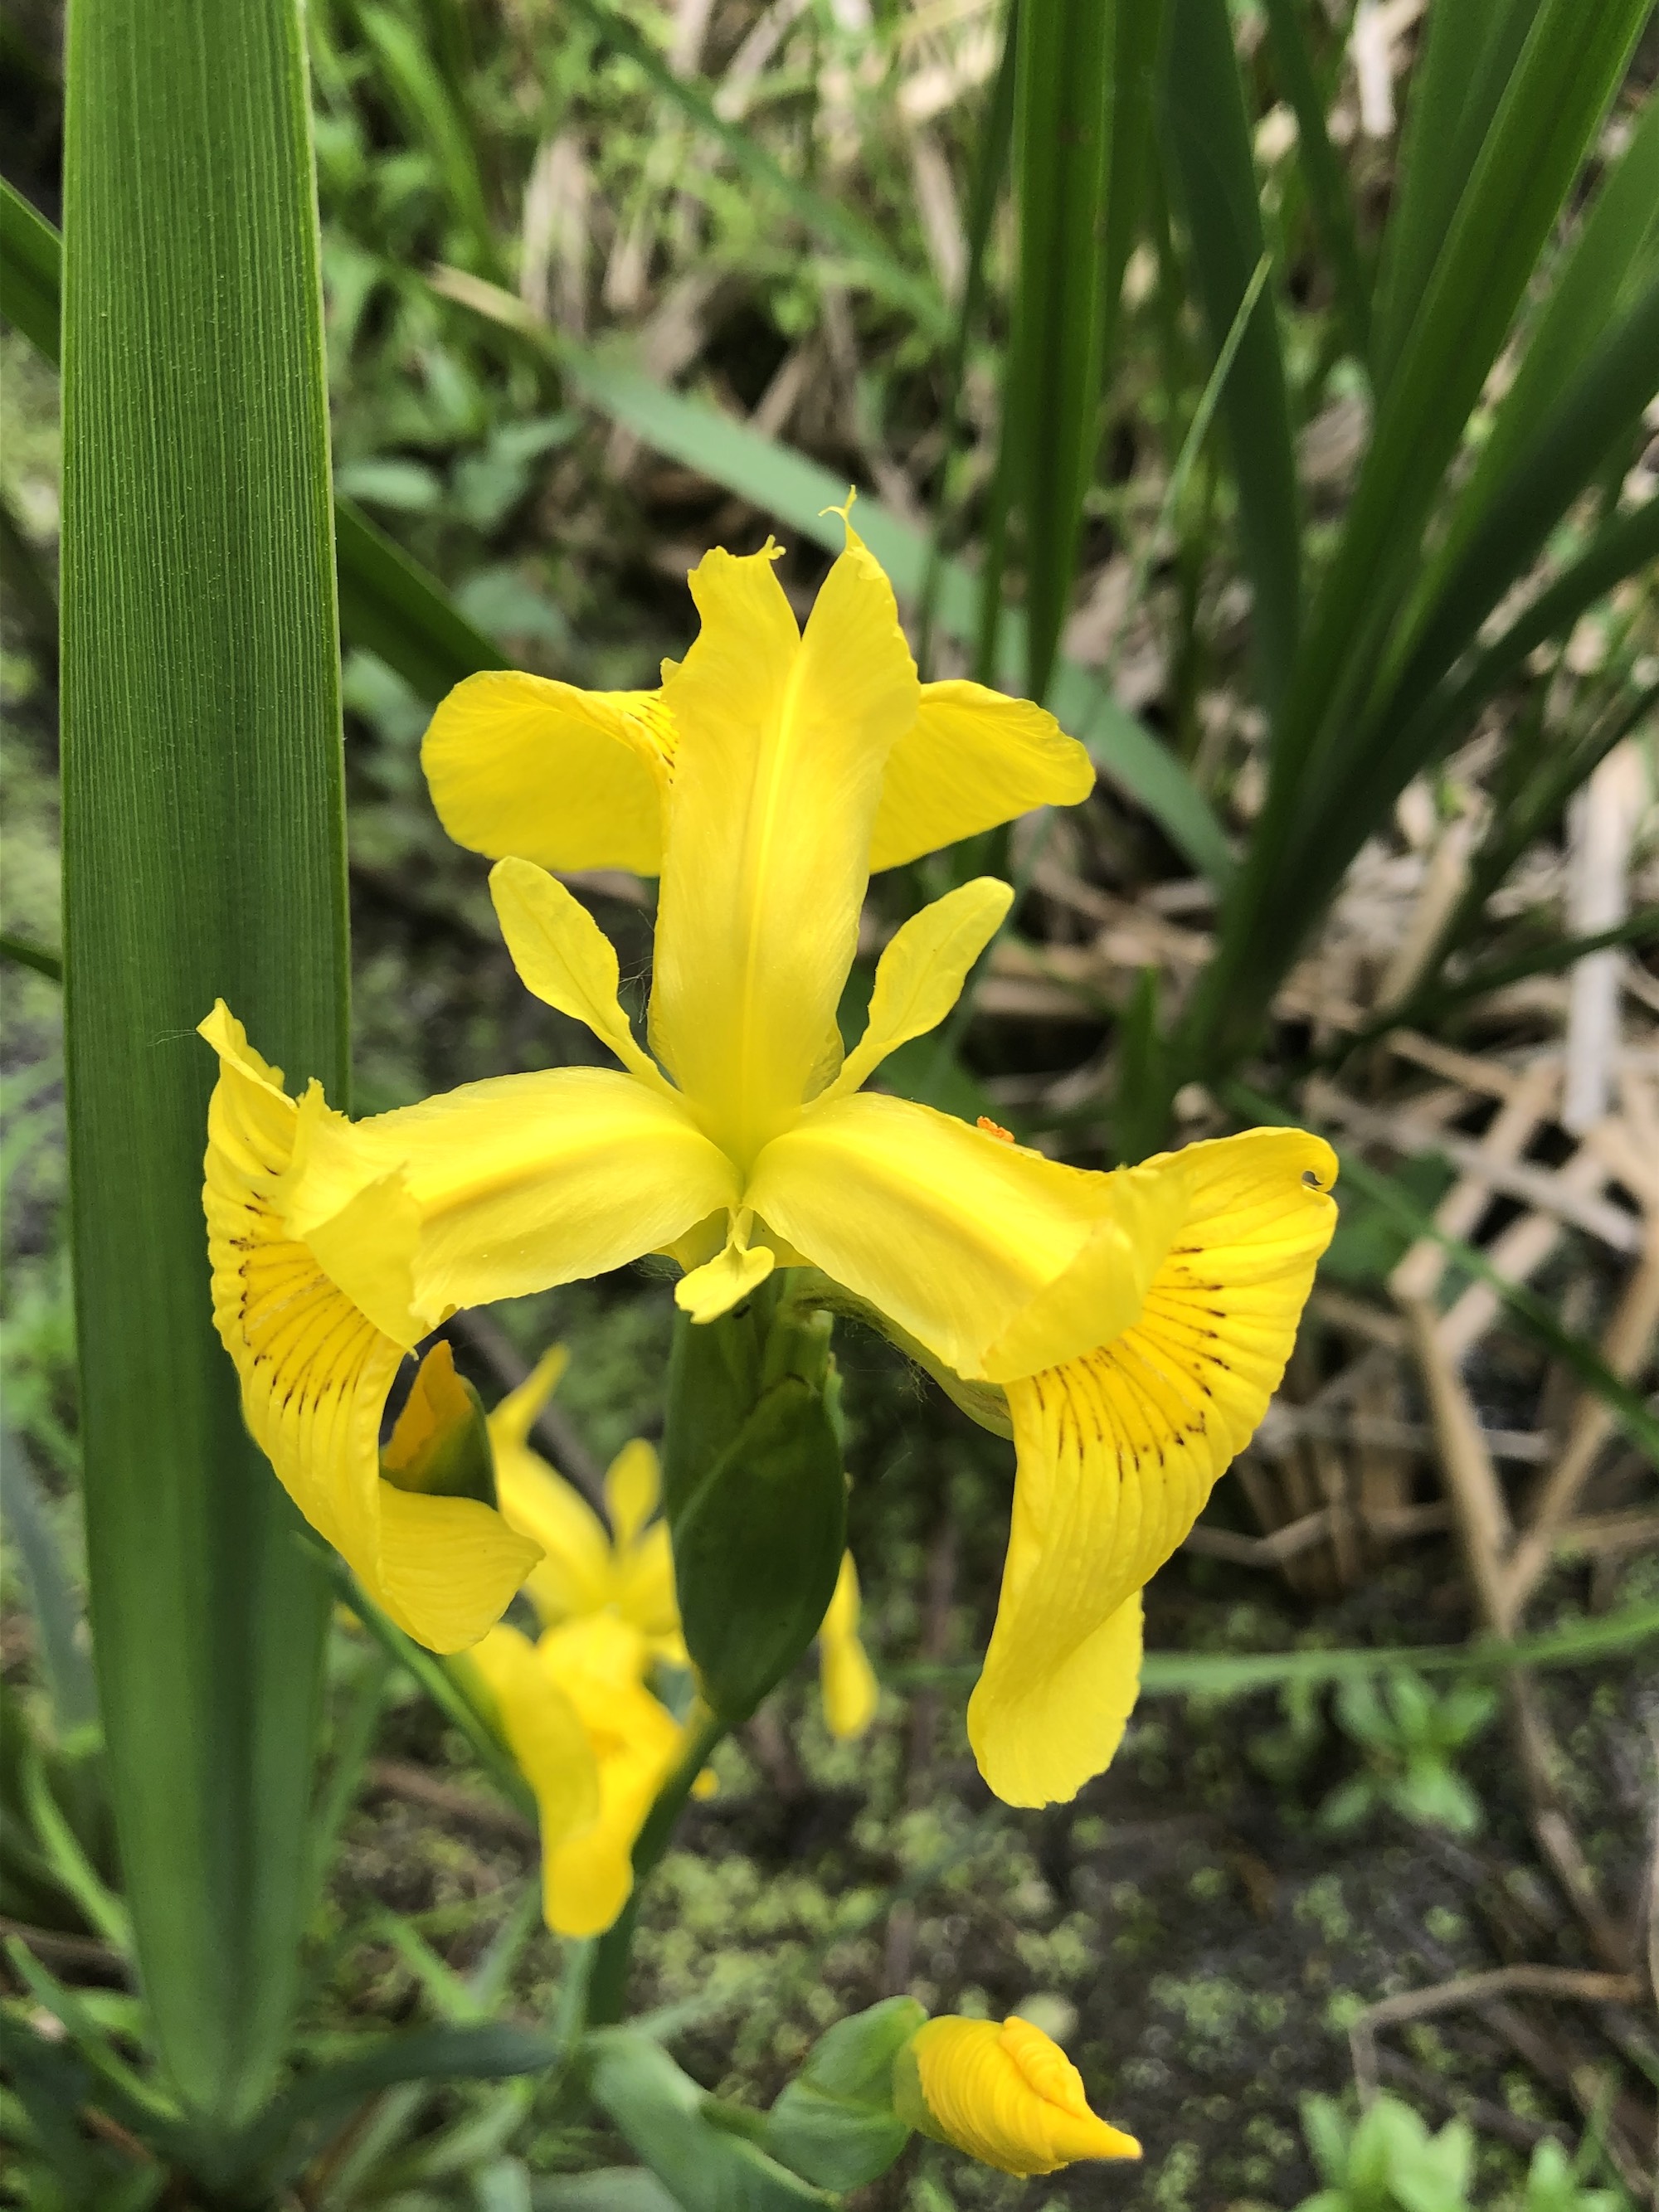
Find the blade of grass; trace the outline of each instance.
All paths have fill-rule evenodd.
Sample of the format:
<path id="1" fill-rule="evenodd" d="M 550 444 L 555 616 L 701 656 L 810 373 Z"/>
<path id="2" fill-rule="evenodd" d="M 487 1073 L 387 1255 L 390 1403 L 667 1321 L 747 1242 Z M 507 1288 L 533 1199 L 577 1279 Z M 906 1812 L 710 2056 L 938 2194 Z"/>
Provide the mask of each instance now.
<path id="1" fill-rule="evenodd" d="M 9 182 L 0 181 L 0 311 L 50 362 L 58 362 L 60 350 L 59 245 L 57 231 Z"/>
<path id="2" fill-rule="evenodd" d="M 1395 202 L 1384 237 L 1374 318 L 1374 380 L 1380 392 L 1391 380 L 1522 41 L 1538 10 L 1539 0 L 1438 0 L 1430 12 L 1425 51 L 1415 76 L 1399 167 Z"/>
<path id="3" fill-rule="evenodd" d="M 1575 0 L 1545 0 L 1455 213 L 1380 411 L 1334 559 L 1311 611 L 1294 685 L 1274 733 L 1271 815 L 1292 805 L 1316 751 L 1352 733 L 1346 708 L 1369 682 L 1381 643 L 1412 569 L 1437 488 L 1646 15 L 1645 0 L 1611 0 L 1588 17 Z M 1278 870 L 1280 856 L 1269 836 L 1258 841 L 1264 869 Z"/>
<path id="4" fill-rule="evenodd" d="M 1441 567 L 1406 659 L 1378 719 L 1384 726 L 1406 720 L 1456 659 L 1510 585 L 1526 571 L 1560 518 L 1607 460 L 1631 441 L 1659 380 L 1659 276 L 1657 273 L 1601 337 L 1522 447 L 1511 453 L 1502 477 L 1488 488 L 1486 507 L 1463 536 L 1457 560 Z M 1394 789 L 1416 771 L 1408 766 Z"/>
<path id="5" fill-rule="evenodd" d="M 504 271 L 470 124 L 413 27 L 389 8 L 371 5 L 359 8 L 356 19 L 380 64 L 383 77 L 411 141 L 425 145 L 438 167 L 453 211 L 467 240 L 471 264 L 481 273 L 498 279 Z"/>
<path id="6" fill-rule="evenodd" d="M 1104 293 L 1116 8 L 1103 0 L 1054 0 L 1022 9 L 1018 26 L 1014 168 L 1019 240 L 1012 342 L 1005 359 L 1003 426 L 1011 504 L 1021 526 L 1027 607 L 1025 690 L 1036 700 L 1045 697 L 1075 574 L 1083 506 L 1097 452 L 1106 314 Z"/>
<path id="7" fill-rule="evenodd" d="M 441 584 L 349 500 L 336 495 L 335 525 L 342 632 L 350 643 L 375 653 L 406 681 L 421 698 L 434 704 L 453 685 L 471 673 L 509 665 L 500 647 L 462 614 Z"/>
<path id="8" fill-rule="evenodd" d="M 967 257 L 962 297 L 943 376 L 944 398 L 940 411 L 939 434 L 943 451 L 925 572 L 916 605 L 916 659 L 924 682 L 931 677 L 934 616 L 952 493 L 951 472 L 961 423 L 962 400 L 969 346 L 982 313 L 986 291 L 986 255 L 1012 139 L 1019 0 L 1009 0 L 999 63 L 979 137 L 965 224 Z"/>
<path id="9" fill-rule="evenodd" d="M 1625 1656 L 1659 1639 L 1659 1603 L 1636 1604 L 1613 1613 L 1574 1620 L 1550 1632 L 1509 1643 L 1489 1638 L 1456 1645 L 1389 1646 L 1254 1654 L 1147 1652 L 1143 1659 L 1140 1685 L 1143 1695 L 1230 1698 L 1293 1683 L 1360 1678 L 1403 1668 L 1416 1672 L 1466 1674 L 1583 1665 Z M 883 1680 L 903 1690 L 972 1683 L 978 1679 L 981 1662 L 916 1665 L 883 1670 Z"/>
<path id="10" fill-rule="evenodd" d="M 1297 125 L 1297 155 L 1315 231 L 1333 271 L 1336 303 L 1342 318 L 1351 353 L 1363 364 L 1370 362 L 1371 301 L 1352 199 L 1344 172 L 1331 143 L 1326 123 L 1326 104 L 1316 79 L 1308 43 L 1305 13 L 1296 0 L 1266 0 L 1266 13 L 1273 58 Z"/>
<path id="11" fill-rule="evenodd" d="M 1627 309 L 1659 257 L 1659 100 L 1650 100 L 1641 109 L 1629 145 L 1603 180 L 1580 227 L 1579 234 L 1536 319 L 1518 372 L 1498 407 L 1492 428 L 1452 513 L 1445 535 L 1419 596 L 1430 605 L 1500 492 L 1512 465 L 1594 352 L 1602 348 L 1610 325 Z M 1659 369 L 1650 361 L 1645 399 L 1659 382 Z"/>
<path id="12" fill-rule="evenodd" d="M 307 1902 L 305 1842 L 327 1590 L 293 1536 L 298 1518 L 243 1429 L 235 1376 L 211 1328 L 200 1187 L 211 1060 L 192 1032 L 223 994 L 268 1051 L 344 1102 L 347 1019 L 343 783 L 318 243 L 303 46 L 297 0 L 82 0 L 70 13 L 67 82 L 64 326 L 63 763 L 68 1109 L 90 1604 L 112 1797 L 141 1970 L 161 2052 L 204 2130 L 230 2130 L 264 2098 L 285 2044 Z"/>
<path id="13" fill-rule="evenodd" d="M 1324 1067 L 1340 1064 L 1383 1036 L 1401 1029 L 1421 1029 L 1437 1023 L 1461 1006 L 1535 975 L 1557 973 L 1599 951 L 1622 947 L 1635 948 L 1659 939 L 1659 913 L 1634 915 L 1614 927 L 1586 935 L 1557 938 L 1523 952 L 1481 963 L 1449 982 L 1437 981 L 1399 1003 L 1385 1018 L 1346 1037 L 1320 1061 Z M 1659 690 L 1649 695 L 1648 705 L 1659 700 Z"/>
<path id="14" fill-rule="evenodd" d="M 1160 127 L 1165 163 L 1188 231 L 1194 281 L 1212 353 L 1218 356 L 1265 250 L 1252 149 L 1226 0 L 1169 0 L 1161 66 Z M 1252 588 L 1254 647 L 1264 703 L 1274 708 L 1285 691 L 1295 657 L 1300 618 L 1300 520 L 1287 403 L 1274 308 L 1268 291 L 1249 320 L 1221 398 L 1220 410 L 1238 494 L 1241 551 Z"/>
<path id="15" fill-rule="evenodd" d="M 82 1610 L 56 1530 L 51 1526 L 46 1501 L 18 1436 L 8 1431 L 0 1440 L 0 1457 L 5 1464 L 4 1516 L 30 1601 L 38 1666 L 52 1706 L 53 1732 L 60 1743 L 72 1732 L 97 1726 L 98 1712 L 91 1665 L 79 1639 L 83 1628 Z"/>
<path id="16" fill-rule="evenodd" d="M 62 981 L 62 963 L 59 955 L 8 932 L 0 935 L 0 958 L 36 972 L 56 982 Z"/>

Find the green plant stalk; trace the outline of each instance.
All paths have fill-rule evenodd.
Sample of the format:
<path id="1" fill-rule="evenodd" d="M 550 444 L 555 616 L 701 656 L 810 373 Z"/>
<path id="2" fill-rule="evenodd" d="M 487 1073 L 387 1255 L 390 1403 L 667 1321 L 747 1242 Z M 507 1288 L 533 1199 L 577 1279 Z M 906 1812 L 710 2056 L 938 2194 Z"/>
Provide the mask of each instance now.
<path id="1" fill-rule="evenodd" d="M 643 1886 L 665 1855 L 696 1780 L 726 1730 L 724 1723 L 706 1710 L 692 1726 L 682 1759 L 660 1790 L 635 1843 L 632 1855 L 633 1887 L 626 1906 L 613 1926 L 597 1940 L 592 1954 L 586 1984 L 586 2022 L 591 2027 L 610 2026 L 622 2020 L 630 1956 Z"/>
<path id="2" fill-rule="evenodd" d="M 142 1976 L 161 2055 L 210 2148 L 258 2110 L 283 2058 L 308 1897 L 306 1838 L 327 1600 L 289 1502 L 243 1430 L 235 1376 L 211 1328 L 200 1187 L 212 1061 L 193 1029 L 222 994 L 271 1056 L 343 1103 L 347 1071 L 347 952 L 340 715 L 319 253 L 304 52 L 296 0 L 74 0 L 68 31 L 64 315 L 63 768 L 68 1115 L 90 1607 L 118 1837 Z"/>

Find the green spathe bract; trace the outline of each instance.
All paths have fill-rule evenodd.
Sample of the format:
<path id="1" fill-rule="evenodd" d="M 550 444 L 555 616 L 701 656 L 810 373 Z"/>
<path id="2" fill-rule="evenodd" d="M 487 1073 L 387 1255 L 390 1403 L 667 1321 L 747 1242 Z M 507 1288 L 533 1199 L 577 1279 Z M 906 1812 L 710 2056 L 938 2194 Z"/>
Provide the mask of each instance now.
<path id="1" fill-rule="evenodd" d="M 234 1372 L 213 1334 L 200 1220 L 204 1127 L 214 1070 L 193 1030 L 218 994 L 234 999 L 277 1060 L 344 1096 L 347 998 L 342 764 L 326 410 L 308 108 L 300 9 L 288 0 L 76 0 L 69 20 L 64 313 L 63 755 L 69 1120 L 92 1620 L 121 1855 L 155 2038 L 184 2100 L 211 2134 L 246 2119 L 271 2084 L 289 2027 L 307 1893 L 305 1841 L 326 1595 L 290 1506 L 242 1428 Z"/>

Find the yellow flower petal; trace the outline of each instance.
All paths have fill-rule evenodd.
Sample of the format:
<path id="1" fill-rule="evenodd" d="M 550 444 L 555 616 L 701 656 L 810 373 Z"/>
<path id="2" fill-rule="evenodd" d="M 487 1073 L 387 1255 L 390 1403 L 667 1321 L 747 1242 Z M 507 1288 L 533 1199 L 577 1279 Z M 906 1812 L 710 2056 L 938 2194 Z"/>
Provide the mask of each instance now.
<path id="1" fill-rule="evenodd" d="M 827 1726 L 837 1740 L 849 1740 L 862 1735 L 873 1718 L 880 1698 L 878 1681 L 858 1632 L 860 1607 L 858 1577 L 851 1553 L 844 1553 L 836 1585 L 819 1631 L 820 1684 Z"/>
<path id="2" fill-rule="evenodd" d="M 526 1590 L 544 1626 L 599 1609 L 611 1600 L 612 1579 L 610 1547 L 601 1522 L 584 1498 L 526 1445 L 503 1442 L 496 1445 L 496 1485 L 501 1510 L 510 1524 L 534 1540 L 544 1554 L 526 1581 Z"/>
<path id="3" fill-rule="evenodd" d="M 857 1091 L 886 1055 L 902 1044 L 933 1029 L 945 1018 L 959 997 L 968 972 L 1005 917 L 1013 896 L 1010 885 L 983 877 L 963 885 L 906 920 L 884 949 L 878 963 L 864 1036 L 846 1059 L 823 1095 L 830 1099 Z"/>
<path id="4" fill-rule="evenodd" d="M 623 1617 L 637 1625 L 647 1635 L 657 1656 L 680 1666 L 688 1662 L 680 1626 L 669 1530 L 665 1522 L 659 1520 L 647 1528 L 634 1546 L 615 1560 L 617 1604 Z"/>
<path id="5" fill-rule="evenodd" d="M 544 1352 L 526 1380 L 496 1403 L 488 1418 L 493 1447 L 499 1452 L 526 1444 L 532 1427 L 568 1367 L 569 1355 L 567 1346 L 556 1343 Z"/>
<path id="6" fill-rule="evenodd" d="M 618 1000 L 619 964 L 614 947 L 584 906 L 556 878 L 526 860 L 511 858 L 501 860 L 490 872 L 490 890 L 505 942 L 521 980 L 531 992 L 562 1013 L 586 1024 L 639 1079 L 653 1089 L 667 1090 L 663 1076 L 636 1041 Z"/>
<path id="7" fill-rule="evenodd" d="M 495 858 L 514 854 L 553 870 L 613 867 L 651 876 L 660 866 L 663 807 L 673 741 L 672 725 L 655 692 L 586 693 L 568 685 L 520 672 L 489 672 L 466 678 L 441 702 L 423 740 L 422 759 L 435 807 L 447 832 L 460 844 Z"/>
<path id="8" fill-rule="evenodd" d="M 1083 1252 L 1100 1213 L 1110 1210 L 1109 1178 L 1065 1167 L 910 1101 L 868 1092 L 814 1104 L 794 1128 L 769 1144 L 755 1164 L 744 1200 L 773 1231 L 840 1283 L 879 1309 L 960 1375 L 978 1376 L 982 1354 Z"/>
<path id="9" fill-rule="evenodd" d="M 1035 1805 L 1067 1798 L 1109 1761 L 1133 1703 L 1140 1645 L 1137 1593 L 1187 1534 L 1216 1480 L 1253 1432 L 1281 1377 L 1315 1270 L 1334 1227 L 1334 1158 L 1321 1139 L 1293 1130 L 1255 1130 L 1148 1163 L 1144 1172 L 1177 1170 L 1187 1191 L 1187 1212 L 1133 1321 L 1109 1343 L 1047 1371 L 1006 1383 L 1018 1455 L 1012 1524 L 995 1630 L 969 1711 L 969 1735 L 988 1785 L 1009 1803 Z"/>
<path id="10" fill-rule="evenodd" d="M 658 1249 L 736 1196 L 733 1170 L 676 1100 L 612 1070 L 568 1068 L 487 1080 L 354 1124 L 337 1116 L 319 1123 L 302 1168 L 285 1192 L 289 1224 L 311 1243 L 330 1239 L 329 1265 L 350 1296 L 384 1295 L 394 1259 L 407 1273 L 410 1302 L 402 1324 L 412 1343 L 459 1307 L 517 1296 L 605 1272 Z M 398 1317 L 383 1304 L 375 1317 L 393 1334 Z M 349 1234 L 330 1235 L 349 1206 Z"/>
<path id="11" fill-rule="evenodd" d="M 647 1656 L 645 1639 L 616 1616 L 606 1614 L 550 1631 L 537 1647 L 539 1663 L 580 1716 L 599 1764 L 599 1808 L 592 1823 L 567 1832 L 544 1859 L 545 1916 L 555 1932 L 571 1936 L 595 1936 L 614 1923 L 632 1892 L 632 1850 L 652 1803 L 681 1755 L 686 1734 L 639 1680 Z"/>
<path id="12" fill-rule="evenodd" d="M 1023 2177 L 1048 2173 L 1079 2160 L 1134 2158 L 1141 2154 L 1139 2142 L 1093 2114 L 1076 2069 L 1058 2045 L 1031 2024 L 1015 2016 L 1000 2024 L 946 2015 L 925 2022 L 906 2048 L 915 2070 L 930 2132 L 994 2168 Z"/>
<path id="13" fill-rule="evenodd" d="M 1085 747 L 1064 733 L 1046 710 L 969 682 L 953 680 L 922 685 L 915 721 L 894 745 L 886 770 L 869 860 L 872 872 L 895 866 L 1003 823 L 1042 804 L 1073 805 L 1085 799 L 1093 788 L 1096 774 Z"/>
<path id="14" fill-rule="evenodd" d="M 619 1553 L 635 1547 L 660 1500 L 661 1474 L 657 1453 L 649 1442 L 635 1438 L 626 1444 L 612 1462 L 604 1478 L 604 1491 L 615 1545 Z"/>
<path id="15" fill-rule="evenodd" d="M 220 1055 L 222 1071 L 210 1103 L 204 1195 L 216 1327 L 238 1369 L 247 1426 L 307 1522 L 344 1557 L 369 1595 L 411 1637 L 435 1650 L 453 1650 L 476 1641 L 501 1613 L 538 1556 L 538 1548 L 485 1504 L 470 1499 L 410 1496 L 380 1480 L 380 1418 L 404 1349 L 354 1304 L 283 1219 L 277 1200 L 293 1156 L 300 1111 L 221 1002 L 201 1030 Z"/>
<path id="16" fill-rule="evenodd" d="M 854 538 L 827 577 L 803 637 L 772 570 L 773 550 L 743 560 L 714 550 L 691 577 L 703 629 L 663 695 L 678 731 L 657 935 L 651 1023 L 653 1044 L 709 1131 L 742 1164 L 796 1115 L 821 1055 L 854 949 L 872 825 L 887 753 L 915 718 L 918 683 L 886 577 Z"/>
<path id="17" fill-rule="evenodd" d="M 552 1873 L 560 1849 L 571 1836 L 590 1832 L 602 1816 L 601 1765 L 583 1719 L 538 1650 L 518 1630 L 505 1625 L 495 1628 L 467 1656 L 466 1662 L 483 1681 L 513 1758 L 536 1796 L 544 1860 L 544 1910 L 550 1926 L 555 1923 Z"/>

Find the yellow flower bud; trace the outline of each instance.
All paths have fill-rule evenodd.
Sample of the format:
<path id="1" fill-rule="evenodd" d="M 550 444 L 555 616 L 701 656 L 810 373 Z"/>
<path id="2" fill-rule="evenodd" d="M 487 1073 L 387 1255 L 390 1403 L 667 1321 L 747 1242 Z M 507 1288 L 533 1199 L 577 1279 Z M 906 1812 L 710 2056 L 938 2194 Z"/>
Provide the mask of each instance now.
<path id="1" fill-rule="evenodd" d="M 894 2106 L 901 2119 L 934 2139 L 951 2144 L 988 2166 L 1022 2177 L 1048 2173 L 1076 2160 L 1139 2157 L 1137 2139 L 1104 2122 L 1090 2109 L 1081 2077 L 1063 2051 L 1037 2027 L 1016 2015 L 1001 2023 L 945 2015 L 927 2021 L 904 2048 L 894 2069 Z"/>

